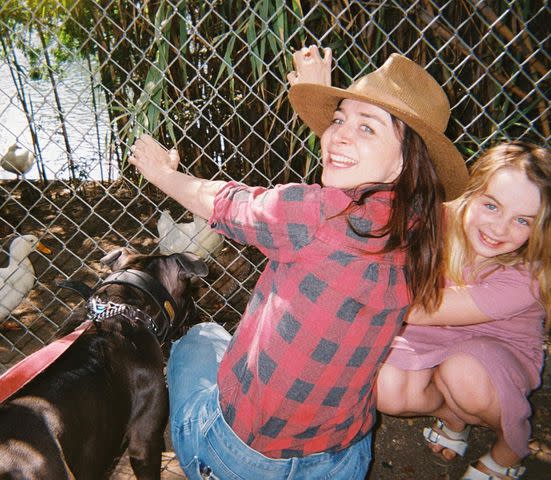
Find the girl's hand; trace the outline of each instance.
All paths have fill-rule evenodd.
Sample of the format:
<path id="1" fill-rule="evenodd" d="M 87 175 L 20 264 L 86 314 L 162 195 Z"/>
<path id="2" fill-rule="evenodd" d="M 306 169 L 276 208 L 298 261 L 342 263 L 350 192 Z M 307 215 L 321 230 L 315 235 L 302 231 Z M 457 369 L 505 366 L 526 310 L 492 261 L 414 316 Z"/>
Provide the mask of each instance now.
<path id="1" fill-rule="evenodd" d="M 320 84 L 330 86 L 331 82 L 332 53 L 330 48 L 324 48 L 324 57 L 322 58 L 316 45 L 308 47 L 304 47 L 293 54 L 293 61 L 295 69 L 286 76 L 291 86 L 300 83 L 309 83 Z"/>
<path id="2" fill-rule="evenodd" d="M 176 171 L 179 163 L 179 157 L 177 151 L 173 149 L 169 151 L 149 135 L 143 134 L 130 149 L 132 153 L 129 157 L 129 162 L 136 167 L 143 176 L 149 181 L 154 184 L 158 184 L 158 180 L 162 175 Z"/>

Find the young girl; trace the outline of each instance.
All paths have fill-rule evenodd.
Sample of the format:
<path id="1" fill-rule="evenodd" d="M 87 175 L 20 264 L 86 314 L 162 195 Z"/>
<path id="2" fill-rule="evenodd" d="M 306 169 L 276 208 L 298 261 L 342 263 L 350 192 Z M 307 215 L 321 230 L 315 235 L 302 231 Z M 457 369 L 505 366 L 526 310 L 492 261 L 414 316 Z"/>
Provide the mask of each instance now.
<path id="1" fill-rule="evenodd" d="M 468 177 L 462 157 L 444 134 L 450 111 L 446 96 L 436 81 L 415 63 L 402 56 L 392 55 L 381 68 L 363 77 L 346 90 L 303 83 L 290 89 L 291 104 L 304 121 L 321 137 L 323 185 L 287 184 L 271 188 L 251 187 L 235 182 L 206 181 L 171 170 L 168 152 L 147 135 L 137 140 L 130 160 L 147 179 L 194 213 L 209 219 L 211 226 L 235 241 L 256 246 L 270 259 L 256 286 L 233 338 L 220 326 L 212 322 L 195 326 L 173 346 L 168 367 L 171 431 L 176 452 L 188 478 L 265 479 L 363 478 L 368 468 L 375 402 L 372 396 L 376 372 L 411 303 L 431 310 L 439 282 L 439 260 L 441 256 L 440 202 L 443 198 L 442 183 L 448 200 L 460 194 Z"/>
<path id="2" fill-rule="evenodd" d="M 377 383 L 377 409 L 392 415 L 434 415 L 437 419 L 433 427 L 424 429 L 424 435 L 435 452 L 440 452 L 447 459 L 463 454 L 467 446 L 469 425 L 480 425 L 491 428 L 496 434 L 497 439 L 490 451 L 469 468 L 462 478 L 470 480 L 504 478 L 520 478 L 525 469 L 518 464 L 528 453 L 530 407 L 527 397 L 539 384 L 543 358 L 542 347 L 545 317 L 551 320 L 551 158 L 548 150 L 530 144 L 511 142 L 489 149 L 475 164 L 467 190 L 461 197 L 447 204 L 447 250 L 446 261 L 448 284 L 439 308 L 430 314 L 418 306 L 407 317 L 408 324 L 396 339 L 390 354 L 380 371 Z"/>

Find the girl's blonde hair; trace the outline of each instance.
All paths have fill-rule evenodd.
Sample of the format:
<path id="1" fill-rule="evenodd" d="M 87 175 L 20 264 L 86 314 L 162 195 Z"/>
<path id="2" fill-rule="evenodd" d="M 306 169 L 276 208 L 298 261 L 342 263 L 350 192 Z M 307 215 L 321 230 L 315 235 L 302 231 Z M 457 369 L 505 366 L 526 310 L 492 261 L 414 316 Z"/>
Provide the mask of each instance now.
<path id="1" fill-rule="evenodd" d="M 466 190 L 459 198 L 447 204 L 448 226 L 446 252 L 446 276 L 458 285 L 465 285 L 464 267 L 472 264 L 474 255 L 465 234 L 463 226 L 466 213 L 472 199 L 484 193 L 492 176 L 499 170 L 505 168 L 515 168 L 525 173 L 528 179 L 539 188 L 541 204 L 528 241 L 516 251 L 486 259 L 474 272 L 475 275 L 488 267 L 513 266 L 523 266 L 529 269 L 534 279 L 539 282 L 539 296 L 547 315 L 546 328 L 551 327 L 551 155 L 547 148 L 523 142 L 507 142 L 491 148 L 482 155 L 472 168 L 470 180 Z"/>

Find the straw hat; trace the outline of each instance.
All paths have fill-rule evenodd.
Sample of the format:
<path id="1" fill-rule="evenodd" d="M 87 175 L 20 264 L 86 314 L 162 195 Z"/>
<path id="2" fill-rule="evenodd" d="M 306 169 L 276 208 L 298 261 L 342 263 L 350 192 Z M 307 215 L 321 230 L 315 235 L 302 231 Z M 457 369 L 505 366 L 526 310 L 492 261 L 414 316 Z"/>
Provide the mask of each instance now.
<path id="1" fill-rule="evenodd" d="M 437 172 L 446 189 L 446 200 L 451 200 L 462 194 L 468 180 L 468 172 L 462 156 L 449 139 L 444 135 L 450 115 L 450 106 L 446 95 L 435 79 L 416 63 L 399 54 L 392 54 L 380 68 L 354 82 L 349 88 L 345 89 L 316 84 L 299 83 L 291 87 L 289 95 L 291 104 L 299 116 L 319 137 L 330 124 L 339 102 L 344 99 L 349 99 L 368 102 L 381 108 L 403 121 L 419 134 L 425 142 L 430 156 L 436 167 Z"/>

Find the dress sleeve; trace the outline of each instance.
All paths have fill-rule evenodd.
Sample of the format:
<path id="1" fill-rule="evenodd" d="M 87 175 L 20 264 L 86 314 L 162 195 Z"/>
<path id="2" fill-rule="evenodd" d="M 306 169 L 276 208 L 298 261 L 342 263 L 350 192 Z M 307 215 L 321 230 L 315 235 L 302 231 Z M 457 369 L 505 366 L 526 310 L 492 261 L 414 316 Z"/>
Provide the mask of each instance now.
<path id="1" fill-rule="evenodd" d="M 532 281 L 530 274 L 524 270 L 520 270 L 510 267 L 506 267 L 498 270 L 481 279 L 480 281 L 470 287 L 470 294 L 478 308 L 492 319 L 496 320 L 509 318 L 521 313 L 535 305 L 538 301 L 539 296 L 538 291 L 539 289 L 537 281 Z"/>
<path id="2" fill-rule="evenodd" d="M 212 228 L 229 238 L 243 244 L 255 246 L 269 258 L 289 261 L 297 251 L 309 244 L 321 222 L 322 212 L 322 188 L 318 185 L 292 184 L 279 185 L 273 188 L 251 187 L 235 182 L 229 182 L 218 193 L 215 199 L 213 213 L 209 221 Z"/>

